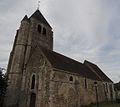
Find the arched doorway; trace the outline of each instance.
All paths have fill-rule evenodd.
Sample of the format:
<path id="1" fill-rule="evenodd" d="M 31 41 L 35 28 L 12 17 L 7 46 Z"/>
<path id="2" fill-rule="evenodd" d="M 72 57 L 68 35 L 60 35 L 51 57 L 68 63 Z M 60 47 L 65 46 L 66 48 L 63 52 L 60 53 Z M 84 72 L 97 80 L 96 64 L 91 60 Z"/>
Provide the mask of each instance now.
<path id="1" fill-rule="evenodd" d="M 36 99 L 36 94 L 35 93 L 31 93 L 30 100 L 30 106 L 28 107 L 35 107 Z"/>

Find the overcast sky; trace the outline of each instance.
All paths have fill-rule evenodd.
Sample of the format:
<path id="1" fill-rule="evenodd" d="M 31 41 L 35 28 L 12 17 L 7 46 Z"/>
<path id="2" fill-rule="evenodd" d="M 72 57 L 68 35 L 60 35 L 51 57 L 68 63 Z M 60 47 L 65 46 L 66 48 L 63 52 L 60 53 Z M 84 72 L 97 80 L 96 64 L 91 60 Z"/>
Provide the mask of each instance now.
<path id="1" fill-rule="evenodd" d="M 75 59 L 83 63 L 85 59 L 86 60 L 90 61 L 96 64 L 115 82 L 116 82 L 120 81 L 120 0 L 41 0 L 40 9 L 40 10 L 45 17 L 53 28 L 54 34 L 54 50 L 65 55 Z M 27 14 L 29 17 L 37 8 L 37 4 L 38 0 L 0 0 L 0 67 L 4 67 L 6 68 L 8 61 L 9 54 L 11 50 L 16 32 L 16 31 L 19 27 L 21 19 Z"/>

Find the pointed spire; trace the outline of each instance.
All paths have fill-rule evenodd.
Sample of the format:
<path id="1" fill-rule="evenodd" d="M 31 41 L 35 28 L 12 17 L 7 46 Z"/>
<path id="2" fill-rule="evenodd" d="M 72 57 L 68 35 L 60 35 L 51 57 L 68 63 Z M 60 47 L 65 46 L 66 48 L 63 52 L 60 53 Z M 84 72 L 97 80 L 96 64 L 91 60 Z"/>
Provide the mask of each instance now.
<path id="1" fill-rule="evenodd" d="M 27 15 L 26 14 L 22 20 L 23 21 L 27 21 L 28 19 Z"/>
<path id="2" fill-rule="evenodd" d="M 31 16 L 29 19 L 33 18 L 36 19 L 42 23 L 45 24 L 51 28 L 52 28 L 44 17 L 41 12 L 37 9 Z"/>

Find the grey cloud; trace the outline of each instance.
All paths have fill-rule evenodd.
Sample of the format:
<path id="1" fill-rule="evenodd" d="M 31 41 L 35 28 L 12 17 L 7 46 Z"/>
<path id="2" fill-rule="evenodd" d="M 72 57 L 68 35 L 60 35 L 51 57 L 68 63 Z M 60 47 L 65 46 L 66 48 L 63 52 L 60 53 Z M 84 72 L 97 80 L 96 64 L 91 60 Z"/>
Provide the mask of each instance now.
<path id="1" fill-rule="evenodd" d="M 70 57 L 75 58 L 75 59 L 83 62 L 86 59 L 90 61 L 94 62 L 103 69 L 103 71 L 111 77 L 115 82 L 118 81 L 120 73 L 119 72 L 120 68 L 118 67 L 120 63 L 119 56 L 120 58 L 120 47 L 119 49 L 120 41 L 119 33 L 120 23 L 119 25 L 120 15 L 119 10 L 120 4 L 119 0 L 114 0 L 116 1 L 110 0 L 43 0 L 45 1 L 41 1 L 40 8 L 41 11 L 53 27 L 53 28 L 55 40 L 54 46 L 55 44 L 55 50 Z M 0 33 L 1 31 L 0 38 L 0 66 L 4 66 L 7 65 L 8 57 L 8 55 L 12 47 L 13 39 L 17 28 L 19 27 L 20 21 L 24 16 L 26 13 L 29 16 L 36 10 L 38 1 L 30 0 L 22 0 L 18 1 L 14 0 L 10 1 L 11 0 L 4 0 L 0 1 Z M 115 71 L 113 76 L 111 75 L 112 71 Z"/>

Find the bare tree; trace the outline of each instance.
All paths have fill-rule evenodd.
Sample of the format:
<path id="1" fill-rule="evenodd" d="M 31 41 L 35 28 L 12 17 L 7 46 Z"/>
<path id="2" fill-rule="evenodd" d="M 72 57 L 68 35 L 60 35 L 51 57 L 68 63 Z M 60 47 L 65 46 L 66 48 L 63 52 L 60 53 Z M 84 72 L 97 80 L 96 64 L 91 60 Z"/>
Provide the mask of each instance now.
<path id="1" fill-rule="evenodd" d="M 4 73 L 2 73 L 6 70 L 5 69 L 0 67 L 0 107 L 2 107 L 4 99 L 4 97 L 6 93 L 7 81 Z"/>

